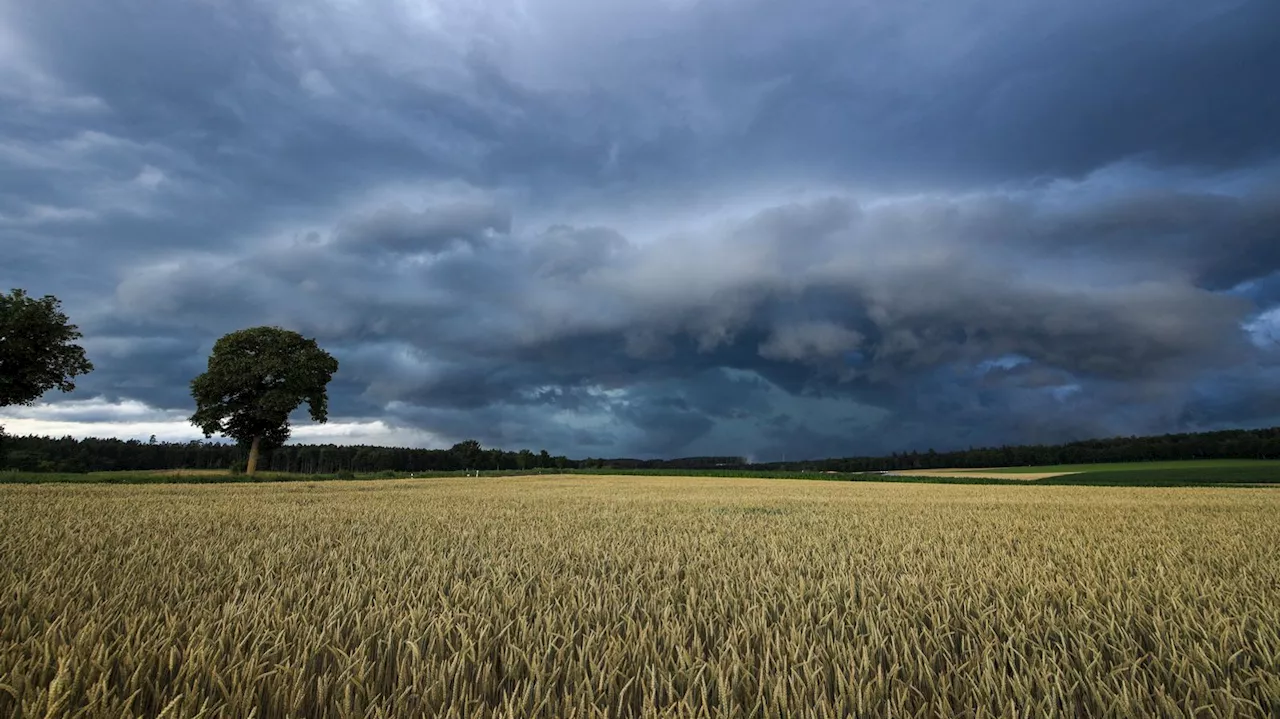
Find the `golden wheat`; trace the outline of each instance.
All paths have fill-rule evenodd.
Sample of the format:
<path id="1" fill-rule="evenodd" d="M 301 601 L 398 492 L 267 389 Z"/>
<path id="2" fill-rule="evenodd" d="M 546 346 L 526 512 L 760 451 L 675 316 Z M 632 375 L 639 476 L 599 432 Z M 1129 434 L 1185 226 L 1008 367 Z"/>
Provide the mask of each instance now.
<path id="1" fill-rule="evenodd" d="M 1280 493 L 1271 490 L 1036 488 L 631 477 L 439 480 L 295 485 L 0 487 L 0 716 L 35 717 L 717 717 L 1278 716 L 1280 705 Z"/>

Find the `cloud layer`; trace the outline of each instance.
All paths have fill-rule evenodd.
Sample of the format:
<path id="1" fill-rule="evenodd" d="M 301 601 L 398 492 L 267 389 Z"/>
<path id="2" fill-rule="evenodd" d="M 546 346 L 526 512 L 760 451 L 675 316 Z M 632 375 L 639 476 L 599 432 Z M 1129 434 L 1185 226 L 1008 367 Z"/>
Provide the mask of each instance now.
<path id="1" fill-rule="evenodd" d="M 577 3 L 317 3 L 305 9 L 234 0 L 139 10 L 126 3 L 27 5 L 0 10 L 0 173 L 0 284 L 59 294 L 82 329 L 97 372 L 23 421 L 138 422 L 139 407 L 172 424 L 188 409 L 187 385 L 219 334 L 253 324 L 280 324 L 316 337 L 343 362 L 331 390 L 333 416 L 371 440 L 447 443 L 463 438 L 579 456 L 741 454 L 763 459 L 1272 424 L 1280 413 L 1280 332 L 1280 102 L 1268 83 L 1279 69 L 1280 13 L 1272 2 L 1033 5 L 1005 2 L 854 4 L 810 0 L 786 11 L 758 2 Z M 67 421 L 67 401 L 108 414 Z"/>

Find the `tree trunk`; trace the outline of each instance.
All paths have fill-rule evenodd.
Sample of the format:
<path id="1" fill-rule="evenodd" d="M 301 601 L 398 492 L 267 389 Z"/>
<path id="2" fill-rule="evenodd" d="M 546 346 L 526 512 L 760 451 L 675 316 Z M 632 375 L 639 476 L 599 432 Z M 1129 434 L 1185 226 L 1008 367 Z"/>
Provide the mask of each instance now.
<path id="1" fill-rule="evenodd" d="M 246 471 L 246 476 L 252 476 L 255 474 L 259 457 L 260 437 L 255 436 L 252 441 Z"/>

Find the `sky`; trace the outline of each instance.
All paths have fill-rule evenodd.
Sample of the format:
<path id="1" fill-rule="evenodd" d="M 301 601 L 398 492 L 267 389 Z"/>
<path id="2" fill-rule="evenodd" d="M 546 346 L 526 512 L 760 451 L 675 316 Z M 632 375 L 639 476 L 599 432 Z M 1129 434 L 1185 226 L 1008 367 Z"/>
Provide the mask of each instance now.
<path id="1" fill-rule="evenodd" d="M 59 296 L 97 370 L 33 406 L 0 409 L 8 433 L 195 440 L 189 387 L 218 336 L 245 327 L 275 324 L 313 337 L 339 360 L 327 425 L 295 424 L 295 441 L 446 447 L 460 440 L 581 457 L 739 455 L 759 461 L 1280 425 L 1280 4 L 1270 0 L 1051 2 L 1044 0 L 608 0 L 186 0 L 0 0 L 0 287 Z"/>

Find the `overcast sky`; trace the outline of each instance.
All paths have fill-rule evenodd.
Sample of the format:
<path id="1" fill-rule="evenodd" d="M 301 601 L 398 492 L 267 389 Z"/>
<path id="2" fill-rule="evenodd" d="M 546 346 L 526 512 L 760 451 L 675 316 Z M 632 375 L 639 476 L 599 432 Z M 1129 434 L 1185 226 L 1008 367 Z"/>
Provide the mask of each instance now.
<path id="1" fill-rule="evenodd" d="M 1043 0 L 319 0 L 302 4 L 269 0 L 0 0 L 0 287 L 60 296 L 97 368 L 73 393 L 0 413 L 10 433 L 196 439 L 188 387 L 221 334 L 268 323 L 313 336 L 342 363 L 331 387 L 330 425 L 296 427 L 297 440 L 445 447 L 462 439 L 580 457 L 733 454 L 768 460 L 1280 424 L 1280 3 L 1273 1 Z"/>

